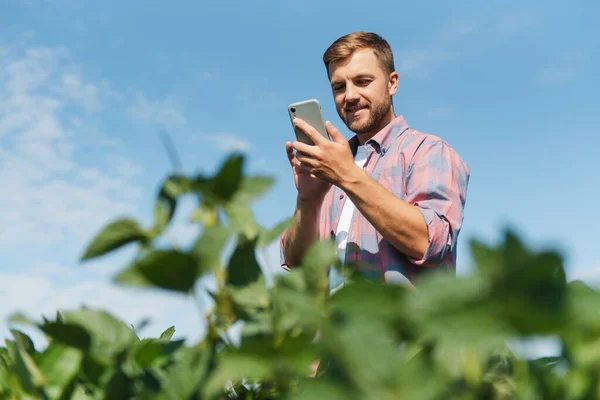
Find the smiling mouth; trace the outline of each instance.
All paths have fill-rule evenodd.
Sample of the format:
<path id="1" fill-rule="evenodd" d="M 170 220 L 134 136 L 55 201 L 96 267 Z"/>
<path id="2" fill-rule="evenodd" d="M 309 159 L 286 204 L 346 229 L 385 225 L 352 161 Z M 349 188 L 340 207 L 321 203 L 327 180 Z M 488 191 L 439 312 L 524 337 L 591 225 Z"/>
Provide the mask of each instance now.
<path id="1" fill-rule="evenodd" d="M 347 108 L 346 111 L 348 113 L 353 114 L 358 112 L 367 108 L 366 105 L 365 107 L 361 107 Z"/>

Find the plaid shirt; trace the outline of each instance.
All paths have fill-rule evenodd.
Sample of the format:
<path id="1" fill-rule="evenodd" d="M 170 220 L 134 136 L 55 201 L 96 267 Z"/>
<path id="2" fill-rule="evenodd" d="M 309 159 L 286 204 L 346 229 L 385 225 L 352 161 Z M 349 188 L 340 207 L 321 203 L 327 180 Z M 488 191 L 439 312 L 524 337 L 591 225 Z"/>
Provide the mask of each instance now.
<path id="1" fill-rule="evenodd" d="M 363 169 L 377 182 L 396 196 L 421 210 L 427 225 L 429 242 L 425 255 L 419 260 L 400 252 L 376 231 L 369 221 L 356 209 L 349 229 L 345 262 L 356 266 L 362 275 L 372 278 L 384 278 L 399 273 L 410 284 L 426 271 L 434 269 L 455 269 L 457 253 L 457 240 L 462 224 L 468 184 L 470 173 L 469 168 L 453 148 L 438 137 L 409 128 L 404 118 L 400 115 L 365 144 L 368 151 L 368 157 Z M 340 188 L 332 186 L 325 199 L 321 209 L 319 226 L 321 238 L 334 238 L 346 196 Z M 282 236 L 280 244 L 281 266 L 289 270 L 283 254 L 284 240 Z M 358 142 L 356 135 L 349 142 L 354 155 Z"/>

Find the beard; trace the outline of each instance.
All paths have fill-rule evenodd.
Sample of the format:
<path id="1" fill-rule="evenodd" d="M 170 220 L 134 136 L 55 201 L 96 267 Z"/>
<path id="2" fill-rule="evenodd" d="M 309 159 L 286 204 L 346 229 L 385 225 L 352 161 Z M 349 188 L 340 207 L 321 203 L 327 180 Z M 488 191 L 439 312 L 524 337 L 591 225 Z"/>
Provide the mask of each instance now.
<path id="1" fill-rule="evenodd" d="M 338 111 L 339 116 L 347 127 L 357 135 L 375 132 L 383 128 L 384 120 L 389 112 L 391 107 L 391 98 L 387 98 L 382 102 L 374 106 L 372 105 L 364 109 L 363 113 L 368 113 L 366 116 L 362 115 L 357 119 L 352 120 L 344 110 Z"/>

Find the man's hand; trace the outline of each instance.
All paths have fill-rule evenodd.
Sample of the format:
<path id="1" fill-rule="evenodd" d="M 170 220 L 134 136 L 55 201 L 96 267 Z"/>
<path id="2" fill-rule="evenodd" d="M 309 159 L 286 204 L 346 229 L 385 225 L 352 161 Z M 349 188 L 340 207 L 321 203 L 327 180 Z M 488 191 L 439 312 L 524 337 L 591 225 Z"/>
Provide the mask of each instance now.
<path id="1" fill-rule="evenodd" d="M 302 202 L 309 202 L 320 203 L 331 186 L 329 182 L 320 179 L 313 175 L 302 166 L 295 153 L 291 142 L 286 142 L 286 149 L 287 155 L 293 172 L 294 180 L 298 193 L 298 200 Z"/>
<path id="2" fill-rule="evenodd" d="M 298 141 L 293 142 L 293 147 L 298 151 L 296 156 L 300 170 L 305 172 L 334 185 L 341 187 L 343 182 L 354 179 L 362 170 L 356 165 L 348 142 L 339 131 L 328 120 L 326 123 L 326 128 L 333 141 L 330 141 L 322 137 L 319 132 L 303 120 L 296 118 L 294 121 L 294 125 L 305 133 L 314 143 L 314 145 L 307 145 Z"/>

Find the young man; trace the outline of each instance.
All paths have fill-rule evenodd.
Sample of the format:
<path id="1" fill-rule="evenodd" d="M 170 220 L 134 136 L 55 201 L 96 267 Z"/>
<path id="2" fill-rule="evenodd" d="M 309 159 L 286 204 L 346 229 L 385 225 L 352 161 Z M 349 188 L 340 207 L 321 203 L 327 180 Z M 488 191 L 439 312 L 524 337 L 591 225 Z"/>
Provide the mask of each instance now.
<path id="1" fill-rule="evenodd" d="M 468 167 L 453 148 L 438 137 L 409 128 L 403 116 L 396 116 L 392 99 L 398 89 L 398 75 L 395 71 L 393 55 L 388 43 L 376 33 L 356 32 L 337 39 L 324 53 L 323 59 L 331 86 L 338 115 L 355 136 L 347 141 L 329 121 L 326 125 L 332 142 L 322 138 L 311 126 L 300 120 L 293 122 L 315 142 L 314 147 L 296 141 L 285 145 L 298 193 L 295 214 L 295 223 L 281 237 L 281 265 L 288 269 L 299 265 L 306 250 L 316 239 L 335 237 L 342 260 L 358 266 L 358 271 L 367 277 L 382 278 L 389 282 L 411 285 L 426 269 L 455 268 L 457 239 L 461 228 L 470 172 Z M 342 283 L 332 276 L 331 290 Z"/>

